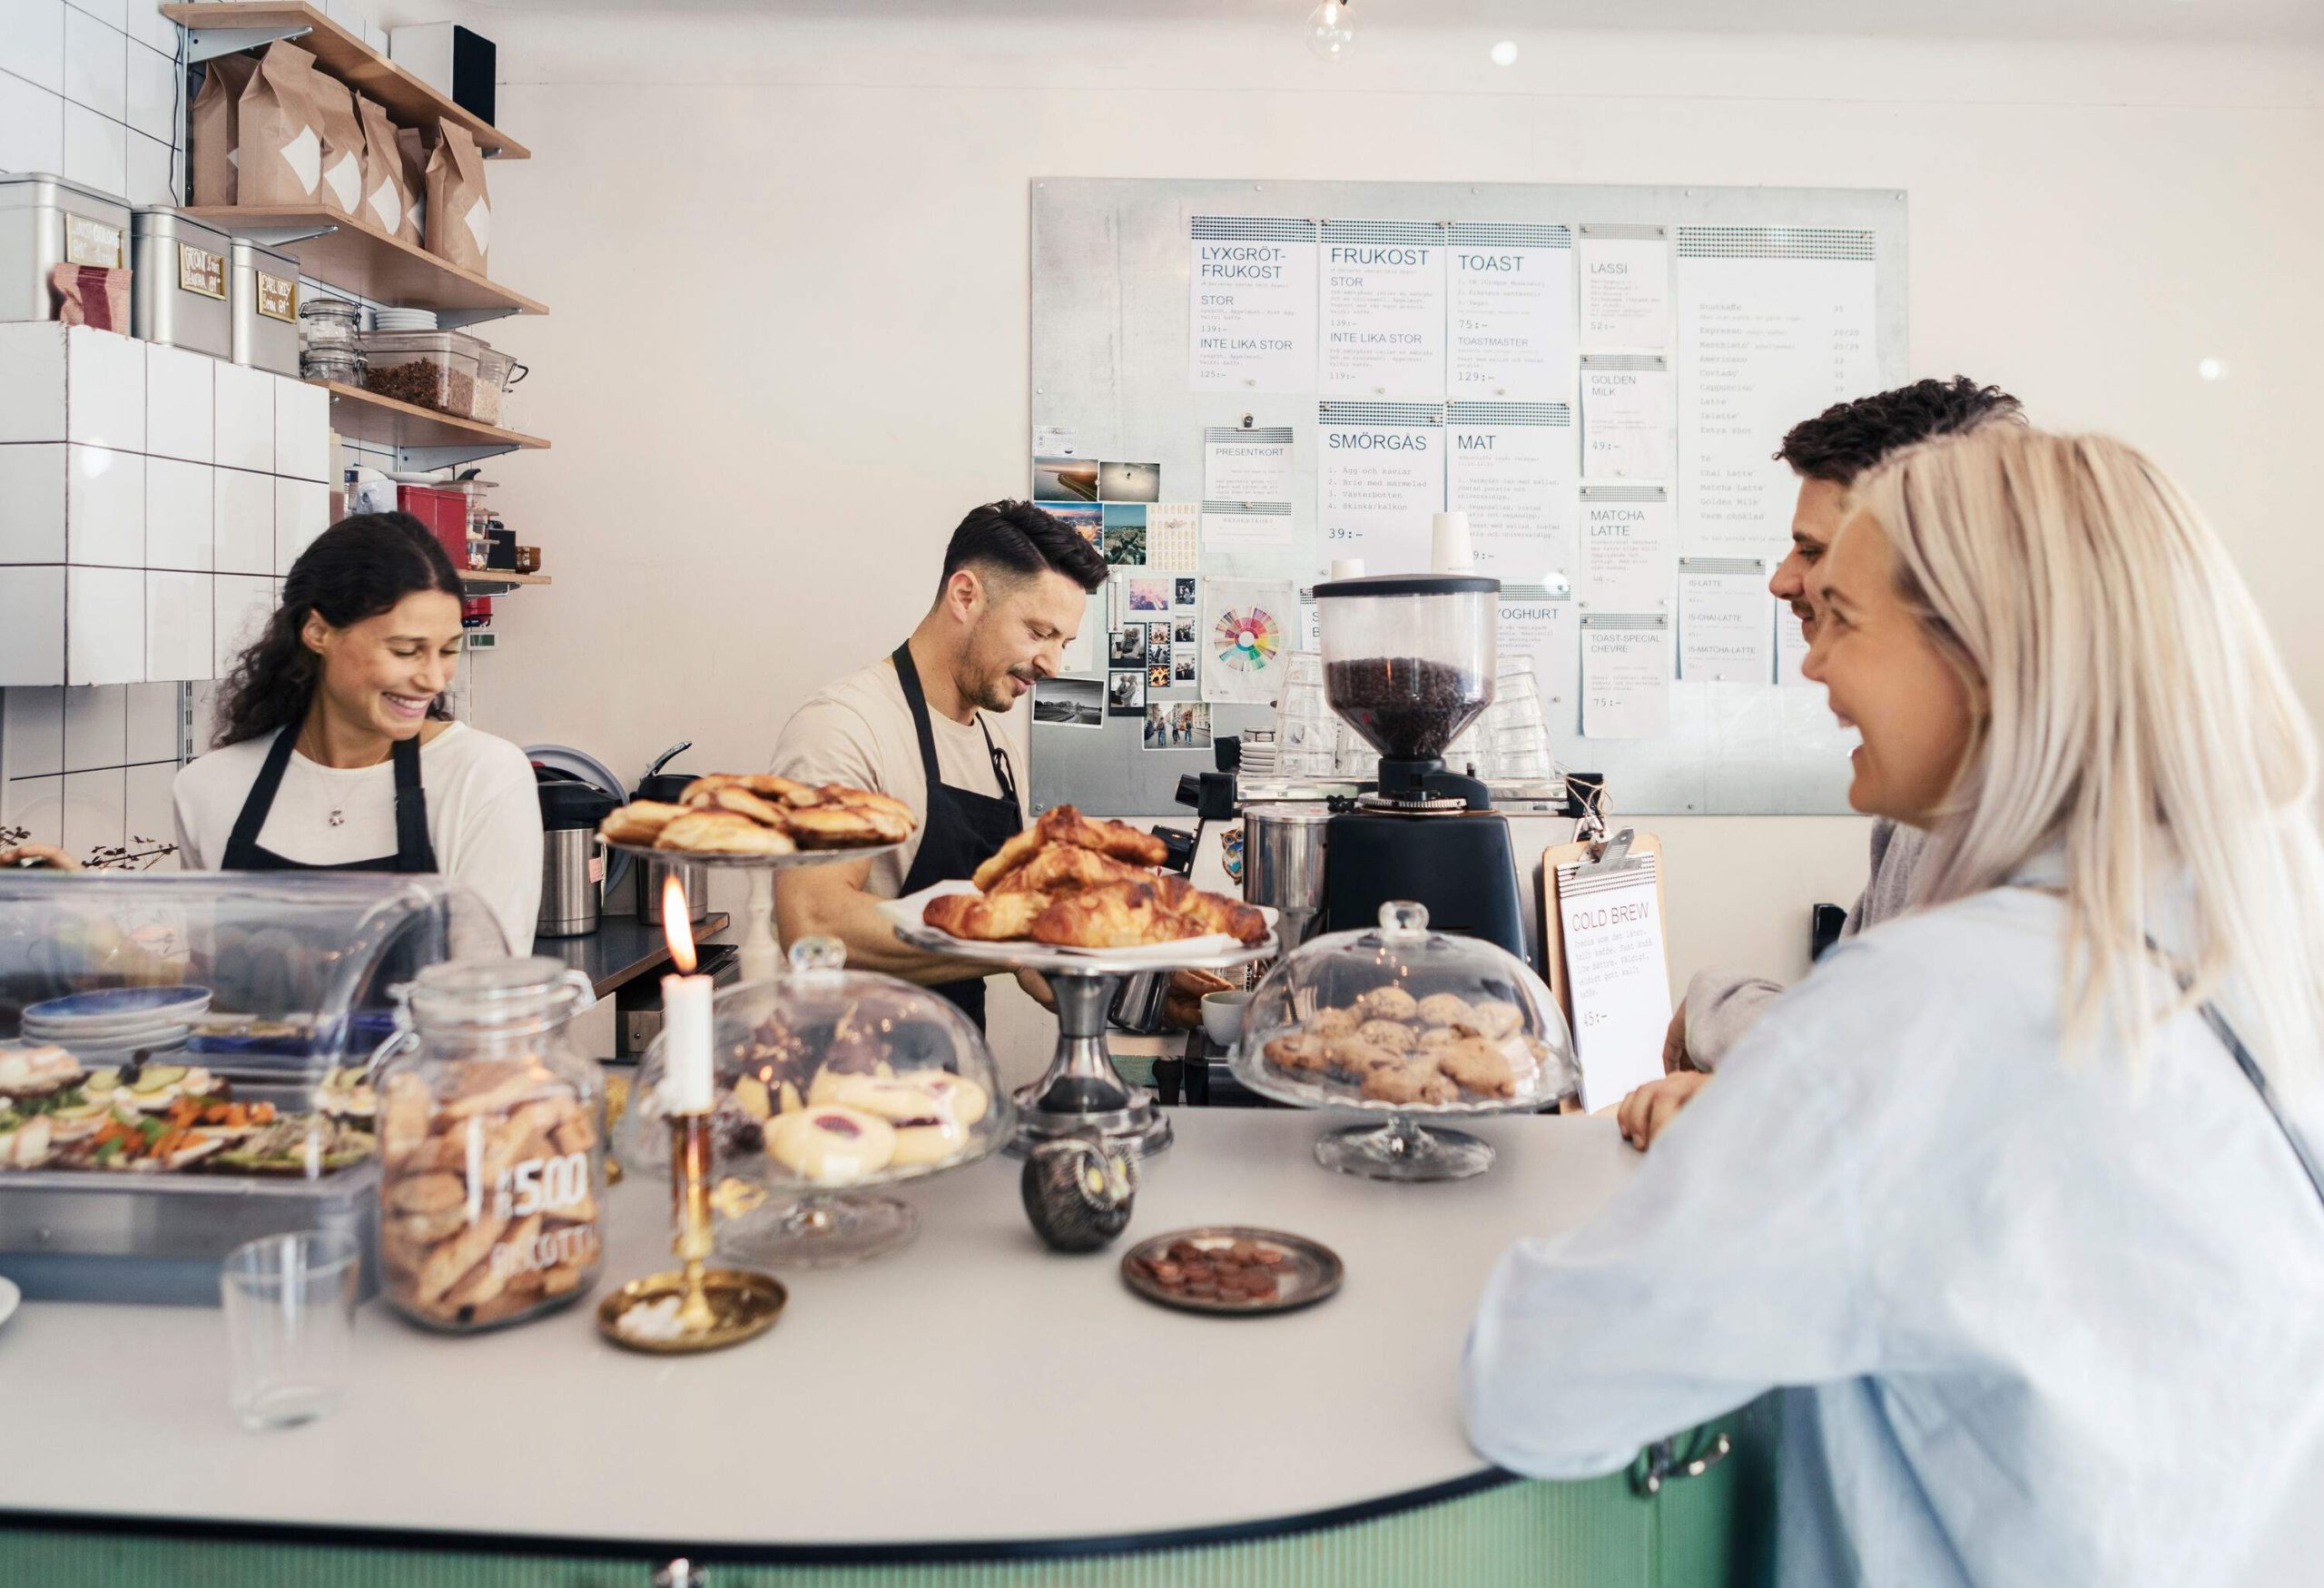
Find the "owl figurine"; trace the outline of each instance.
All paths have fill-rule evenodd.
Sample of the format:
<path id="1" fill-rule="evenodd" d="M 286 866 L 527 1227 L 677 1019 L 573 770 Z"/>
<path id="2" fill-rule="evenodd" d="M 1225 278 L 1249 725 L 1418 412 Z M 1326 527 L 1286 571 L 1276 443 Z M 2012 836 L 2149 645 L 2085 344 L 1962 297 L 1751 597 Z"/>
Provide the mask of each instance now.
<path id="1" fill-rule="evenodd" d="M 1130 1155 L 1093 1130 L 1085 1130 L 1039 1144 L 1029 1152 L 1020 1181 L 1023 1202 L 1034 1230 L 1051 1249 L 1078 1253 L 1098 1251 L 1111 1243 L 1129 1222 L 1137 1183 L 1136 1161 Z"/>

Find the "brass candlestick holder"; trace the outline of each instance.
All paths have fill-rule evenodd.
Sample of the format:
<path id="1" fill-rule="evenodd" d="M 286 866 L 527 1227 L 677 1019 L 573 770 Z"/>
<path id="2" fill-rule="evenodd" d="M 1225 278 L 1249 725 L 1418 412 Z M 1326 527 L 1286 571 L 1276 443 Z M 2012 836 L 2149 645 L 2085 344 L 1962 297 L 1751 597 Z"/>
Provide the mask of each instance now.
<path id="1" fill-rule="evenodd" d="M 604 1298 L 597 1310 L 598 1328 L 607 1338 L 626 1348 L 655 1354 L 691 1354 L 718 1349 L 752 1338 L 771 1328 L 787 1301 L 787 1290 L 771 1276 L 745 1270 L 704 1267 L 714 1248 L 712 1201 L 712 1132 L 707 1114 L 672 1116 L 672 1188 L 677 1231 L 672 1247 L 683 1267 L 633 1281 Z"/>

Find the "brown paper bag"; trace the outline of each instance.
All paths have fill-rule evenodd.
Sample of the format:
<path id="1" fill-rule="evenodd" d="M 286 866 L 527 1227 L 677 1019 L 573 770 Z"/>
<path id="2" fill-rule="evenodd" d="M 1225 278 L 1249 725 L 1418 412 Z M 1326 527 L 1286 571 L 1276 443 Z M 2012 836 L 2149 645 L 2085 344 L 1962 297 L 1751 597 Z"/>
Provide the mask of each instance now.
<path id="1" fill-rule="evenodd" d="M 237 202 L 245 206 L 311 206 L 318 202 L 325 147 L 314 85 L 317 77 L 311 55 L 286 41 L 268 46 L 241 98 L 239 117 L 240 137 L 237 161 Z"/>
<path id="2" fill-rule="evenodd" d="M 236 202 L 240 133 L 240 101 L 259 64 L 257 58 L 244 54 L 214 57 L 206 63 L 204 81 L 192 105 L 190 115 L 192 202 L 198 205 L 230 205 Z"/>
<path id="3" fill-rule="evenodd" d="M 456 266 L 481 274 L 487 273 L 490 217 L 483 158 L 471 135 L 457 124 L 439 120 L 439 134 L 428 166 L 426 248 Z"/>
<path id="4" fill-rule="evenodd" d="M 403 163 L 397 130 L 382 105 L 359 94 L 354 100 L 364 135 L 364 196 L 360 219 L 379 232 L 394 236 L 402 229 L 408 209 Z"/>
<path id="5" fill-rule="evenodd" d="M 319 107 L 323 152 L 319 194 L 325 207 L 350 216 L 362 217 L 366 194 L 365 141 L 363 127 L 357 115 L 350 87 L 317 71 L 310 82 Z"/>
<path id="6" fill-rule="evenodd" d="M 428 164 L 430 157 L 425 132 L 417 128 L 398 128 L 397 139 L 405 191 L 406 209 L 397 235 L 415 247 L 424 247 Z"/>

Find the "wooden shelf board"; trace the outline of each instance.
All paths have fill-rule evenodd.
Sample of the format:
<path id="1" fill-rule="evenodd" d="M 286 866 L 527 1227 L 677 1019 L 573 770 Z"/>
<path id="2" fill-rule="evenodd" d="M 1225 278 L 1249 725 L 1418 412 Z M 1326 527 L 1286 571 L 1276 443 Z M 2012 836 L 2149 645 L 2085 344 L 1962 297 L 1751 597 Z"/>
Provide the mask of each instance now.
<path id="1" fill-rule="evenodd" d="M 359 221 L 320 206 L 197 206 L 182 212 L 231 233 L 310 226 L 333 228 L 321 235 L 276 245 L 297 258 L 304 273 L 379 302 L 408 307 L 547 314 L 547 307 Z"/>
<path id="2" fill-rule="evenodd" d="M 385 56 L 311 5 L 245 2 L 240 3 L 172 4 L 162 6 L 163 15 L 191 29 L 254 29 L 307 27 L 310 31 L 292 41 L 313 56 L 322 70 L 384 105 L 392 118 L 405 124 L 425 125 L 440 117 L 468 131 L 484 153 L 503 159 L 529 159 L 529 150 Z"/>
<path id="3" fill-rule="evenodd" d="M 550 441 L 488 424 L 448 415 L 340 382 L 319 382 L 332 395 L 331 428 L 342 437 L 387 446 L 414 448 L 499 444 L 512 450 L 549 449 Z"/>
<path id="4" fill-rule="evenodd" d="M 553 576 L 538 574 L 524 574 L 494 570 L 468 569 L 460 571 L 464 585 L 481 585 L 530 587 L 544 587 L 553 584 Z"/>

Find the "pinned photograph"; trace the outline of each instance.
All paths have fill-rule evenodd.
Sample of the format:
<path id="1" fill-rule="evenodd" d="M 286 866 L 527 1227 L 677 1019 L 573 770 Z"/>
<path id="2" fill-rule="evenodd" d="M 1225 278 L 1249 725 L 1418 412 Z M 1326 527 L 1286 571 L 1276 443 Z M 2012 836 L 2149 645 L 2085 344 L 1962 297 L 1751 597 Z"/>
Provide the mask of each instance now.
<path id="1" fill-rule="evenodd" d="M 1175 579 L 1174 602 L 1177 607 L 1183 608 L 1193 608 L 1198 605 L 1198 581 L 1196 577 L 1181 577 Z"/>
<path id="2" fill-rule="evenodd" d="M 1122 581 L 1128 609 L 1133 613 L 1150 613 L 1167 616 L 1170 610 L 1172 582 L 1167 576 L 1125 575 Z"/>
<path id="3" fill-rule="evenodd" d="M 1051 501 L 1035 503 L 1043 510 L 1072 528 L 1092 546 L 1100 546 L 1102 526 L 1102 508 L 1093 504 Z"/>
<path id="4" fill-rule="evenodd" d="M 1095 679 L 1058 678 L 1039 680 L 1036 685 L 1032 718 L 1036 724 L 1058 726 L 1102 728 L 1106 686 Z"/>
<path id="5" fill-rule="evenodd" d="M 1146 661 L 1148 666 L 1166 666 L 1172 661 L 1172 645 L 1167 626 L 1157 624 L 1148 626 Z"/>
<path id="6" fill-rule="evenodd" d="M 1105 462 L 1098 465 L 1098 498 L 1107 502 L 1152 503 L 1160 501 L 1161 469 L 1157 463 Z"/>
<path id="7" fill-rule="evenodd" d="M 1108 684 L 1108 708 L 1109 715 L 1139 716 L 1143 715 L 1147 678 L 1144 671 L 1119 671 L 1109 674 Z"/>
<path id="8" fill-rule="evenodd" d="M 1174 620 L 1172 639 L 1174 644 L 1190 646 L 1196 643 L 1196 638 L 1197 618 L 1187 616 L 1179 616 Z"/>
<path id="9" fill-rule="evenodd" d="M 1142 747 L 1147 750 L 1204 750 L 1212 747 L 1212 734 L 1209 705 L 1197 702 L 1148 703 L 1146 708 Z"/>
<path id="10" fill-rule="evenodd" d="M 1134 527 L 1108 527 L 1102 530 L 1102 549 L 1106 561 L 1112 566 L 1144 567 L 1146 562 L 1146 528 L 1140 524 Z"/>
<path id="11" fill-rule="evenodd" d="M 1037 457 L 1034 460 L 1033 495 L 1037 502 L 1050 500 L 1094 502 L 1098 498 L 1100 465 L 1094 461 L 1067 457 Z"/>
<path id="12" fill-rule="evenodd" d="M 1179 652 L 1173 662 L 1173 684 L 1179 686 L 1192 686 L 1196 680 L 1197 658 L 1192 652 Z"/>
<path id="13" fill-rule="evenodd" d="M 1149 666 L 1147 673 L 1148 688 L 1155 690 L 1170 688 L 1170 667 L 1165 665 Z"/>
<path id="14" fill-rule="evenodd" d="M 1147 626 L 1142 624 L 1128 624 L 1113 631 L 1110 637 L 1109 664 L 1116 667 L 1144 667 Z"/>

